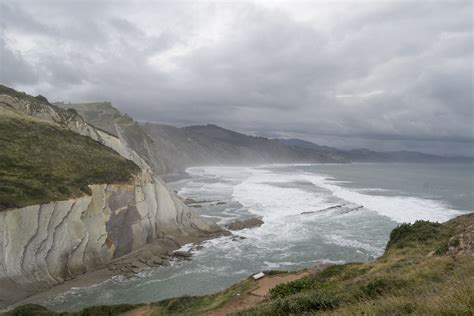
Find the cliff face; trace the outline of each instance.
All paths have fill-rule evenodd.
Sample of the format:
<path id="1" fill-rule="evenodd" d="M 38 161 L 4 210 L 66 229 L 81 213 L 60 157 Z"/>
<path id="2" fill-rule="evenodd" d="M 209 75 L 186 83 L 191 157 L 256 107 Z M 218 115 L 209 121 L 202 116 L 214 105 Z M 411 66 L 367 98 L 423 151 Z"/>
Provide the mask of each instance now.
<path id="1" fill-rule="evenodd" d="M 162 238 L 175 241 L 176 246 L 210 237 L 221 232 L 219 227 L 204 221 L 190 211 L 178 197 L 173 194 L 140 156 L 126 145 L 120 138 L 87 124 L 77 113 L 56 108 L 40 98 L 24 97 L 0 91 L 0 106 L 9 107 L 21 113 L 52 122 L 93 139 L 114 150 L 122 156 L 135 162 L 141 170 L 130 183 L 120 184 L 96 184 L 88 186 L 93 194 L 64 201 L 53 201 L 49 203 L 7 210 L 0 213 L 0 305 L 7 305 L 80 274 L 93 270 L 121 256 L 125 255 Z"/>
<path id="2" fill-rule="evenodd" d="M 167 148 L 163 148 L 151 139 L 144 131 L 140 125 L 127 115 L 122 114 L 119 110 L 115 108 L 107 101 L 102 103 L 67 104 L 61 103 L 55 104 L 60 108 L 68 110 L 72 109 L 80 114 L 86 122 L 119 138 L 130 148 L 137 153 L 152 167 L 153 171 L 159 174 L 167 174 L 176 171 L 175 165 L 172 160 L 167 159 L 168 155 L 165 152 Z"/>
<path id="3" fill-rule="evenodd" d="M 91 185 L 92 195 L 70 200 L 32 206 L 0 212 L 0 297 L 3 303 L 9 303 L 62 282 L 76 275 L 90 271 L 116 258 L 134 251 L 159 238 L 166 238 L 175 240 L 177 244 L 193 241 L 209 232 L 219 232 L 214 227 L 199 219 L 175 197 L 170 193 L 162 182 L 146 173 L 142 173 L 136 177 L 133 184 L 109 185 Z"/>

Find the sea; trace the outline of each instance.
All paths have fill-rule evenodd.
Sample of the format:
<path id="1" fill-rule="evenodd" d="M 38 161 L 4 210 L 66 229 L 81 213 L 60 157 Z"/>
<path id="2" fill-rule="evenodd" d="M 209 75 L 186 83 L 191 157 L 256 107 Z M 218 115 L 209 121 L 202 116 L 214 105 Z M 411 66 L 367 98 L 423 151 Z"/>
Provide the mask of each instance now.
<path id="1" fill-rule="evenodd" d="M 418 220 L 445 222 L 454 217 L 474 211 L 474 164 L 448 163 L 357 163 L 351 164 L 291 164 L 248 166 L 215 166 L 195 167 L 187 169 L 188 177 L 169 184 L 170 189 L 175 190 L 181 197 L 204 201 L 199 208 L 192 208 L 196 213 L 208 220 L 223 226 L 233 221 L 257 217 L 265 222 L 259 227 L 235 231 L 235 236 L 223 237 L 204 242 L 198 250 L 193 250 L 192 261 L 173 261 L 170 266 L 151 268 L 133 277 L 118 276 L 90 287 L 74 288 L 58 296 L 52 297 L 45 303 L 47 307 L 56 311 L 75 311 L 88 306 L 103 304 L 145 303 L 185 295 L 203 295 L 217 292 L 260 271 L 277 270 L 293 271 L 324 263 L 342 264 L 349 262 L 369 262 L 382 255 L 392 229 L 402 223 L 412 223 Z M 191 249 L 191 245 L 185 245 L 182 250 Z"/>

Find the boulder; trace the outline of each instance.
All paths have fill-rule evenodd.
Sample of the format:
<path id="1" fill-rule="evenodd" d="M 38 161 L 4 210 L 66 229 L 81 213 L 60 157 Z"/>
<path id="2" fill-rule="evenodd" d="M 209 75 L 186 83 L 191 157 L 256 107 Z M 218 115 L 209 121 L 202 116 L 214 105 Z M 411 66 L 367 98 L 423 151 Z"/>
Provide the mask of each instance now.
<path id="1" fill-rule="evenodd" d="M 193 255 L 189 252 L 183 251 L 175 251 L 173 252 L 174 256 L 178 257 L 187 258 L 191 257 Z"/>
<path id="2" fill-rule="evenodd" d="M 154 264 L 159 265 L 163 263 L 163 259 L 160 257 L 156 256 L 152 256 L 150 260 L 154 263 Z"/>
<path id="3" fill-rule="evenodd" d="M 230 230 L 240 230 L 248 228 L 258 227 L 262 225 L 264 223 L 261 219 L 257 218 L 250 218 L 252 219 L 242 220 L 244 221 L 238 220 L 234 221 L 229 224 L 225 225 L 226 228 Z"/>
<path id="4" fill-rule="evenodd" d="M 136 260 L 135 260 L 131 262 L 130 266 L 133 268 L 143 269 L 147 267 L 148 266 L 144 263 L 140 261 Z"/>

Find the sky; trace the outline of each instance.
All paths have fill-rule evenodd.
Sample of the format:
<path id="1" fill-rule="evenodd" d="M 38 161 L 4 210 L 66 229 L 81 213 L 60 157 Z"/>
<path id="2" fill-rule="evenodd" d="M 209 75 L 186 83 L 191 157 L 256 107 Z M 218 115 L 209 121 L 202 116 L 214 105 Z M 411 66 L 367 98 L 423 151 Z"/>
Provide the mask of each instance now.
<path id="1" fill-rule="evenodd" d="M 137 120 L 157 122 L 180 126 L 210 123 L 258 136 L 306 139 L 320 144 L 346 148 L 363 147 L 381 151 L 410 150 L 447 155 L 474 155 L 473 52 L 473 2 L 469 0 L 429 1 L 215 1 L 134 1 L 0 0 L 0 83 L 34 95 L 41 94 L 51 101 L 78 102 L 108 101 Z"/>

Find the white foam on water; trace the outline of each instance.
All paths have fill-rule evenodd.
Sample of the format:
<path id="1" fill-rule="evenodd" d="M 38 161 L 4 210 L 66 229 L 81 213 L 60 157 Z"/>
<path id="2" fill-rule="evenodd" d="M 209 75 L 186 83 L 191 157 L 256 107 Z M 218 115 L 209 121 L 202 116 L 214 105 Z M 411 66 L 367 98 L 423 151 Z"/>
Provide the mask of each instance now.
<path id="1" fill-rule="evenodd" d="M 413 222 L 417 220 L 426 220 L 442 222 L 446 221 L 461 214 L 461 211 L 450 209 L 447 205 L 440 201 L 421 198 L 417 197 L 401 196 L 391 196 L 371 195 L 363 194 L 354 190 L 335 185 L 326 176 L 311 174 L 300 175 L 304 179 L 311 182 L 317 186 L 329 190 L 333 196 L 337 197 L 346 201 L 360 205 L 367 209 L 374 211 L 381 215 L 388 217 L 393 220 L 400 223 L 407 222 Z"/>
<path id="2" fill-rule="evenodd" d="M 368 252 L 373 255 L 379 256 L 383 254 L 384 250 L 384 248 L 375 247 L 366 243 L 361 242 L 351 239 L 347 239 L 339 235 L 334 234 L 330 234 L 325 236 L 329 243 L 335 244 L 340 246 L 354 248 L 358 249 L 362 249 Z"/>
<path id="3" fill-rule="evenodd" d="M 387 236 L 380 230 L 373 233 L 369 230 L 379 223 L 386 224 L 387 230 L 396 225 L 388 219 L 398 222 L 412 222 L 419 219 L 445 221 L 461 213 L 452 209 L 441 201 L 413 196 L 394 196 L 394 191 L 383 195 L 386 190 L 379 188 L 345 188 L 346 181 L 319 174 L 283 168 L 292 165 L 269 166 L 271 170 L 260 167 L 198 167 L 186 169 L 192 178 L 183 183 L 179 194 L 199 200 L 216 200 L 228 202 L 227 208 L 203 208 L 198 212 L 204 212 L 206 217 L 220 219 L 219 223 L 227 222 L 234 218 L 248 218 L 249 214 L 263 218 L 264 224 L 259 227 L 238 231 L 233 234 L 246 238 L 234 240 L 231 235 L 202 242 L 199 251 L 186 244 L 181 250 L 192 250 L 193 260 L 189 262 L 171 262 L 171 266 L 147 270 L 139 279 L 118 278 L 96 285 L 101 288 L 75 288 L 59 297 L 51 304 L 69 301 L 72 308 L 83 300 L 87 301 L 87 292 L 92 292 L 109 300 L 108 296 L 113 295 L 112 285 L 119 284 L 117 292 L 130 291 L 136 299 L 142 297 L 140 291 L 150 291 L 144 285 L 153 286 L 157 289 L 169 287 L 181 278 L 188 280 L 198 280 L 211 273 L 224 281 L 230 275 L 245 276 L 257 271 L 280 268 L 287 269 L 306 267 L 320 263 L 345 263 L 341 259 L 354 258 L 353 253 L 380 255 L 383 251 L 380 240 Z M 338 247 L 351 248 L 333 256 L 334 261 L 326 259 L 332 248 Z M 326 209 L 337 205 L 344 205 L 340 208 Z M 369 195 L 372 190 L 378 195 Z M 117 303 L 112 296 L 110 300 Z"/>
<path id="4" fill-rule="evenodd" d="M 265 222 L 277 222 L 287 216 L 307 212 L 317 211 L 329 206 L 326 197 L 296 188 L 281 188 L 270 185 L 273 183 L 307 181 L 321 188 L 328 190 L 332 196 L 354 204 L 360 205 L 379 214 L 399 223 L 408 222 L 413 222 L 417 220 L 427 220 L 443 222 L 463 213 L 451 208 L 441 201 L 413 196 L 392 196 L 363 194 L 367 192 L 374 191 L 381 193 L 390 191 L 382 188 L 358 189 L 351 189 L 338 185 L 348 182 L 343 180 L 336 180 L 330 176 L 308 173 L 283 174 L 260 168 L 224 167 L 207 167 L 203 170 L 220 177 L 243 181 L 233 187 L 233 198 L 249 208 L 250 212 L 263 217 Z"/>
<path id="5" fill-rule="evenodd" d="M 242 231 L 241 235 L 265 245 L 270 244 L 269 239 L 275 242 L 281 241 L 292 242 L 309 238 L 313 231 L 304 232 L 303 223 L 309 221 L 317 223 L 317 216 L 337 217 L 342 216 L 365 216 L 369 210 L 397 222 L 413 222 L 417 220 L 427 220 L 443 222 L 463 213 L 451 208 L 441 201 L 418 197 L 374 195 L 364 194 L 373 191 L 382 194 L 389 191 L 381 188 L 358 189 L 346 188 L 341 185 L 349 181 L 337 180 L 330 176 L 294 170 L 294 173 L 282 172 L 277 169 L 269 170 L 262 167 L 200 167 L 190 168 L 186 171 L 192 175 L 209 174 L 226 183 L 232 190 L 232 198 L 247 208 L 249 212 L 263 218 L 264 224 L 258 228 Z M 330 203 L 329 198 L 340 199 L 342 204 L 348 203 L 364 207 L 359 212 L 343 213 L 337 209 L 320 211 L 335 205 L 333 199 Z M 281 187 L 276 184 L 308 181 L 324 191 L 312 192 L 296 187 Z M 353 247 L 379 253 L 380 249 L 368 248 L 364 245 L 353 245 Z M 313 212 L 311 216 L 302 216 L 302 212 Z M 277 165 L 282 167 L 292 165 Z"/>
<path id="6" fill-rule="evenodd" d="M 264 217 L 265 223 L 279 221 L 287 216 L 298 215 L 302 212 L 321 210 L 332 205 L 326 201 L 326 198 L 316 193 L 310 192 L 297 188 L 281 188 L 270 183 L 288 183 L 299 180 L 293 176 L 273 173 L 265 170 L 253 169 L 251 175 L 244 181 L 234 187 L 233 194 L 234 199 L 235 199 L 248 208 L 250 212 Z"/>

